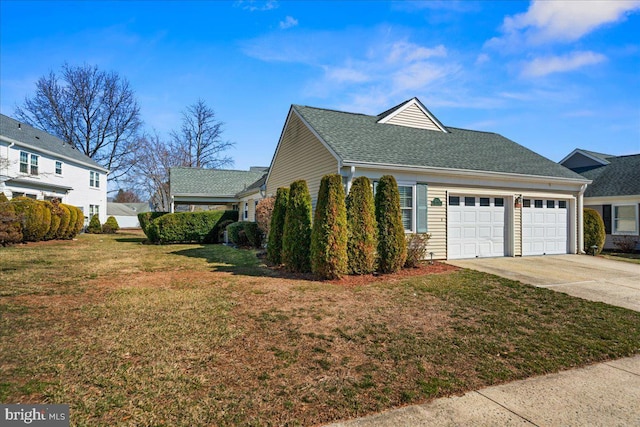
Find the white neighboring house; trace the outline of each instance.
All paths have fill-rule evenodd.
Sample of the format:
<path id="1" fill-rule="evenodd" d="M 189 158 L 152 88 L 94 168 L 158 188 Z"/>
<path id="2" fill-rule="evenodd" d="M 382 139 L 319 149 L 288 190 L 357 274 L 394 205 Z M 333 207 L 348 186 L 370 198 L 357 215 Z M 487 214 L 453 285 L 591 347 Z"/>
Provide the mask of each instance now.
<path id="1" fill-rule="evenodd" d="M 107 216 L 114 216 L 118 224 L 121 229 L 128 228 L 140 228 L 139 220 L 137 215 L 140 213 L 151 212 L 152 210 L 149 203 L 123 203 L 107 202 Z"/>
<path id="2" fill-rule="evenodd" d="M 107 218 L 107 176 L 109 171 L 71 145 L 52 135 L 4 115 L 0 114 L 0 189 L 9 199 L 20 196 L 25 196 L 40 200 L 60 199 L 62 203 L 76 206 L 84 212 L 85 224 L 93 214 L 99 214 L 100 222 L 104 223 Z"/>

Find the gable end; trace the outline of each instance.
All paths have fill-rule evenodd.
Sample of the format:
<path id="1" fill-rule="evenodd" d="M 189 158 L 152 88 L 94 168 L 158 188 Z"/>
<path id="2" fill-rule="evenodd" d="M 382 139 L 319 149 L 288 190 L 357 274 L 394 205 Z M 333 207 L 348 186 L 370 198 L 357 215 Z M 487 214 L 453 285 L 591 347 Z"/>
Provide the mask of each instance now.
<path id="1" fill-rule="evenodd" d="M 377 123 L 388 124 L 438 131 L 448 133 L 445 127 L 429 111 L 416 97 L 398 106 L 393 108 L 382 114 Z"/>

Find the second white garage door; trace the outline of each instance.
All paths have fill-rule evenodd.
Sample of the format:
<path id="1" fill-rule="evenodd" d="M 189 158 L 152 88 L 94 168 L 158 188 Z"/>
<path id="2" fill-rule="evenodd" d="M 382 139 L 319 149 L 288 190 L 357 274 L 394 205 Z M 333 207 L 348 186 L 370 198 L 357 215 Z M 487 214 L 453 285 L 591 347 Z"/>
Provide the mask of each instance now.
<path id="1" fill-rule="evenodd" d="M 495 197 L 455 196 L 451 195 L 449 199 L 447 235 L 448 259 L 454 259 L 484 257 L 494 257 L 505 256 L 504 241 L 505 217 L 504 198 Z"/>
<path id="2" fill-rule="evenodd" d="M 567 211 L 567 202 L 562 200 L 532 199 L 524 199 L 522 211 L 522 255 L 567 254 L 567 224 L 568 220 Z"/>

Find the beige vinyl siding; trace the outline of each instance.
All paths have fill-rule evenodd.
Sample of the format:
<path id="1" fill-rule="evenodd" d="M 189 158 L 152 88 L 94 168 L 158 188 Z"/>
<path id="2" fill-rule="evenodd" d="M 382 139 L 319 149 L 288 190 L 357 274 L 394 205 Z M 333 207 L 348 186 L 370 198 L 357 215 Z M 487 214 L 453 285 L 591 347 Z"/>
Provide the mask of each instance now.
<path id="1" fill-rule="evenodd" d="M 514 207 L 514 256 L 522 256 L 522 207 Z"/>
<path id="2" fill-rule="evenodd" d="M 248 216 L 247 221 L 254 222 L 255 220 L 255 200 L 253 199 L 249 199 L 248 202 Z"/>
<path id="3" fill-rule="evenodd" d="M 410 127 L 441 131 L 438 127 L 417 105 L 413 104 L 390 119 L 385 123 Z"/>
<path id="4" fill-rule="evenodd" d="M 444 187 L 429 185 L 428 188 L 427 229 L 431 236 L 428 243 L 428 252 L 434 252 L 434 259 L 446 259 L 447 255 L 447 240 L 446 236 L 447 230 L 446 214 L 447 200 L 447 193 Z M 442 206 L 431 206 L 431 202 L 438 197 L 442 202 Z"/>
<path id="5" fill-rule="evenodd" d="M 328 150 L 313 134 L 294 112 L 290 119 L 277 151 L 276 156 L 273 162 L 267 184 L 267 195 L 275 196 L 278 187 L 288 187 L 294 181 L 301 179 L 306 180 L 312 199 L 314 209 L 322 176 L 338 172 L 338 161 Z"/>

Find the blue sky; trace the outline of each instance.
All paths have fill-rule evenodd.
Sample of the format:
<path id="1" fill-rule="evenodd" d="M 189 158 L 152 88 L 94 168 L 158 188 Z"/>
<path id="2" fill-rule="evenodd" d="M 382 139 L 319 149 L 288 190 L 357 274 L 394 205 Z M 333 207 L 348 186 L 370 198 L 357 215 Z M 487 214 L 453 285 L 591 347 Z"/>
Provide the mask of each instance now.
<path id="1" fill-rule="evenodd" d="M 225 123 L 224 137 L 237 144 L 230 152 L 237 170 L 270 163 L 291 103 L 370 114 L 377 114 L 415 95 L 447 126 L 497 132 L 557 162 L 577 147 L 618 155 L 640 153 L 640 1 L 570 1 L 566 2 L 472 1 L 341 2 L 283 1 L 186 2 L 154 1 L 47 2 L 2 0 L 0 6 L 0 111 L 11 116 L 27 95 L 33 94 L 36 80 L 67 62 L 72 65 L 91 64 L 127 77 L 137 95 L 146 129 L 165 134 L 180 125 L 180 112 L 200 98 L 215 109 L 218 119 Z"/>

